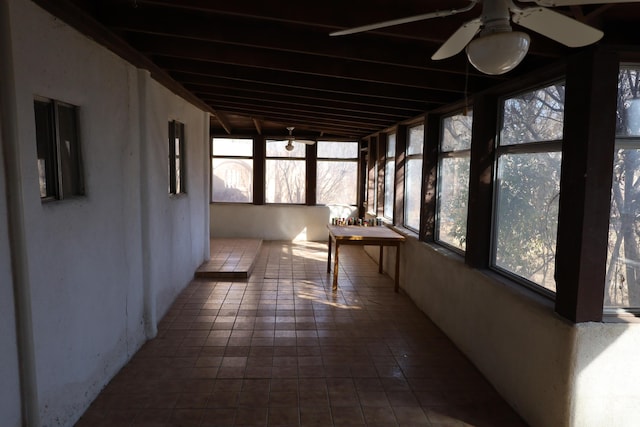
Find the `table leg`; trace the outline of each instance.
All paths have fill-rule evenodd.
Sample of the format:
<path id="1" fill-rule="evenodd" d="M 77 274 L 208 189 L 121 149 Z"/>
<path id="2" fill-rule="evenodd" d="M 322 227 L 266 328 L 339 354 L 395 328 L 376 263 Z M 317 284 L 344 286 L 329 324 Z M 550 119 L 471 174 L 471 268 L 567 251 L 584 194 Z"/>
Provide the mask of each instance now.
<path id="1" fill-rule="evenodd" d="M 332 289 L 333 291 L 337 291 L 338 285 L 338 276 L 339 264 L 338 266 L 339 258 L 339 244 L 337 240 L 336 239 L 335 246 L 334 268 L 333 275 L 333 285 Z"/>
<path id="2" fill-rule="evenodd" d="M 331 260 L 332 242 L 332 239 L 330 234 L 328 240 L 328 254 L 327 269 L 327 273 L 329 273 L 330 272 Z"/>
<path id="3" fill-rule="evenodd" d="M 382 274 L 383 272 L 383 245 L 380 245 L 379 250 L 379 273 Z"/>
<path id="4" fill-rule="evenodd" d="M 395 272 L 395 284 L 394 291 L 397 293 L 399 290 L 399 269 L 400 249 L 400 245 L 397 245 L 396 248 Z"/>

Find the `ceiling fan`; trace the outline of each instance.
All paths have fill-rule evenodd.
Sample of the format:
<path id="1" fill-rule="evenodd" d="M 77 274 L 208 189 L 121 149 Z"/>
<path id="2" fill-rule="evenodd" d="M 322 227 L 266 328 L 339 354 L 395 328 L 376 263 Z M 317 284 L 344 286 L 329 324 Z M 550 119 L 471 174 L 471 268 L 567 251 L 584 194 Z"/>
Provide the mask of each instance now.
<path id="1" fill-rule="evenodd" d="M 479 17 L 464 23 L 457 31 L 453 33 L 433 55 L 431 60 L 442 60 L 453 56 L 465 49 L 470 63 L 481 72 L 494 75 L 506 73 L 516 67 L 526 55 L 530 41 L 529 35 L 519 31 L 512 31 L 510 21 L 552 39 L 569 47 L 581 47 L 597 42 L 603 35 L 602 31 L 546 7 L 637 2 L 639 0 L 518 0 L 522 2 L 536 3 L 535 7 L 521 8 L 511 0 L 469 0 L 469 4 L 462 8 L 439 11 L 367 25 L 335 32 L 330 36 L 339 36 L 440 17 L 450 16 L 471 10 L 477 3 L 482 3 L 482 13 Z"/>
<path id="2" fill-rule="evenodd" d="M 296 141 L 294 142 L 302 143 L 308 145 L 312 145 L 316 143 L 317 142 L 313 140 L 309 140 L 297 139 L 294 137 L 292 133 L 295 128 L 293 127 L 288 127 L 286 128 L 288 131 L 288 135 L 286 139 L 278 142 L 285 142 L 288 144 L 284 147 L 288 151 L 292 151 L 294 148 L 293 142 Z"/>

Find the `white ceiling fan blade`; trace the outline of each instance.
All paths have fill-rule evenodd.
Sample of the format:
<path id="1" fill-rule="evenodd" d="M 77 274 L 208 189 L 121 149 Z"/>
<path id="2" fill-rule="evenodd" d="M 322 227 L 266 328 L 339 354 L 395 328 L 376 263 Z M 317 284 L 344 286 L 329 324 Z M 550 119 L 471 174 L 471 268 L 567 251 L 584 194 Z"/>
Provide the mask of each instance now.
<path id="1" fill-rule="evenodd" d="M 639 0 L 518 0 L 524 2 L 532 2 L 542 6 L 550 7 L 561 6 L 583 5 L 590 4 L 601 4 L 624 3 L 632 3 L 639 2 Z"/>
<path id="2" fill-rule="evenodd" d="M 451 57 L 462 51 L 465 47 L 479 31 L 482 24 L 481 19 L 475 19 L 465 23 L 452 35 L 445 42 L 431 57 L 432 60 L 439 60 Z"/>
<path id="3" fill-rule="evenodd" d="M 579 47 L 588 45 L 596 42 L 602 38 L 603 32 L 595 28 L 582 23 L 552 10 L 540 7 L 534 7 L 521 10 L 517 9 L 513 10 L 513 22 L 548 37 L 569 47 Z"/>
<path id="4" fill-rule="evenodd" d="M 330 33 L 329 36 L 339 36 L 363 32 L 383 28 L 409 23 L 440 17 L 444 17 L 471 10 L 479 0 L 468 0 L 471 2 L 466 6 L 464 8 L 440 11 L 391 20 L 367 25 Z"/>
<path id="5" fill-rule="evenodd" d="M 308 145 L 312 145 L 316 143 L 316 141 L 312 140 L 308 140 L 296 139 L 292 142 L 296 142 Z"/>

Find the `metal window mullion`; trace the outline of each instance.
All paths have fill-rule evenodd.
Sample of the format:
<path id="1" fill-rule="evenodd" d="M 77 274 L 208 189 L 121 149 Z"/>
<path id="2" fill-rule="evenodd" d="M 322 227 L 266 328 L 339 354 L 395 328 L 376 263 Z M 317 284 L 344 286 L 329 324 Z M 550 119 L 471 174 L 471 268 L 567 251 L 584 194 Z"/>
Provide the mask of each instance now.
<path id="1" fill-rule="evenodd" d="M 498 146 L 496 151 L 497 151 L 498 156 L 505 154 L 522 154 L 529 153 L 533 154 L 537 153 L 554 152 L 562 152 L 562 141 L 544 141 L 542 142 L 536 142 L 503 146 Z"/>

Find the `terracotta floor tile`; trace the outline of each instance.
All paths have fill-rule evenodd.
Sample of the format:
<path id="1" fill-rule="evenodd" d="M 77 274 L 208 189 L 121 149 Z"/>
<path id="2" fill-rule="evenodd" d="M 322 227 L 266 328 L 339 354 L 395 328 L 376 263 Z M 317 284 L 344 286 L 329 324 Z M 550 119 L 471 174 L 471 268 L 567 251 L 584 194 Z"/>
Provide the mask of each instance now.
<path id="1" fill-rule="evenodd" d="M 326 244 L 310 242 L 264 242 L 248 279 L 196 279 L 183 290 L 160 323 L 158 337 L 146 343 L 104 390 L 78 422 L 77 427 L 108 427 L 321 426 L 405 426 L 458 427 L 474 425 L 525 427 L 524 423 L 442 332 L 402 294 L 394 294 L 392 279 L 378 274 L 376 263 L 359 247 L 343 247 L 341 254 L 338 293 L 331 292 L 331 274 L 326 274 Z M 222 266 L 250 262 L 230 250 L 215 256 Z"/>

